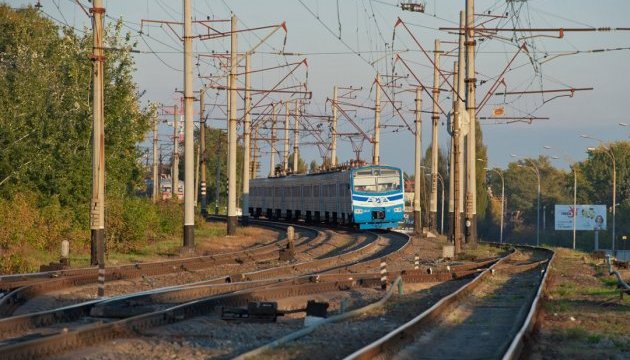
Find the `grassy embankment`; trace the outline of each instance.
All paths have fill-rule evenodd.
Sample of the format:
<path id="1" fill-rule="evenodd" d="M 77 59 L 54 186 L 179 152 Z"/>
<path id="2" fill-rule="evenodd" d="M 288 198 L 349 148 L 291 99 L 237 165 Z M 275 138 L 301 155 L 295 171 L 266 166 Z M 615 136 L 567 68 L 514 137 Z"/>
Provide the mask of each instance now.
<path id="1" fill-rule="evenodd" d="M 594 258 L 586 253 L 560 248 L 555 248 L 557 256 L 551 270 L 547 289 L 539 319 L 539 331 L 526 351 L 531 359 L 571 359 L 600 358 L 605 359 L 630 358 L 630 296 L 626 295 L 621 300 L 614 276 L 609 276 L 603 260 Z M 623 277 L 630 281 L 630 273 L 626 272 Z"/>
<path id="2" fill-rule="evenodd" d="M 70 260 L 72 267 L 83 267 L 89 265 L 90 251 L 90 227 L 79 216 L 86 215 L 85 211 L 60 206 L 58 202 L 52 201 L 48 205 L 40 206 L 37 197 L 31 194 L 19 194 L 10 200 L 0 200 L 0 274 L 24 273 L 38 271 L 40 265 L 59 261 L 61 242 L 67 239 L 70 243 Z M 106 261 L 108 265 L 149 261 L 188 255 L 180 253 L 182 238 L 183 220 L 181 204 L 170 202 L 152 203 L 147 199 L 128 197 L 130 198 L 110 198 L 106 214 Z M 197 217 L 195 233 L 197 254 L 232 251 L 272 238 L 271 232 L 255 228 L 240 228 L 234 238 L 226 238 L 226 225 L 221 223 L 207 223 L 201 217 Z"/>

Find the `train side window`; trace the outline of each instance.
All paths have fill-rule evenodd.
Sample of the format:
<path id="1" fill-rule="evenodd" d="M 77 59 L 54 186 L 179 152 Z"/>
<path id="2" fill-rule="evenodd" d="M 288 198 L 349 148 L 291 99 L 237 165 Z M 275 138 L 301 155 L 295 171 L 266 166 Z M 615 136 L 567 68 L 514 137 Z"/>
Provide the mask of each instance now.
<path id="1" fill-rule="evenodd" d="M 313 195 L 314 197 L 318 197 L 320 196 L 320 192 L 319 185 L 313 185 Z"/>

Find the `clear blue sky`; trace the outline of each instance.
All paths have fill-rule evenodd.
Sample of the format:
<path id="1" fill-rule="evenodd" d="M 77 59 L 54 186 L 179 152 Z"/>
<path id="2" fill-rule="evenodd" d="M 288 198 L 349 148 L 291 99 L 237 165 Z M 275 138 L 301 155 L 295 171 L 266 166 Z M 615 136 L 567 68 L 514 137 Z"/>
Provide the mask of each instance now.
<path id="1" fill-rule="evenodd" d="M 372 83 L 377 70 L 383 74 L 392 72 L 392 47 L 413 65 L 413 70 L 428 87 L 433 83 L 430 64 L 407 33 L 399 26 L 393 39 L 393 26 L 398 16 L 408 22 L 416 37 L 427 50 L 432 50 L 434 38 L 453 42 L 457 37 L 436 28 L 455 25 L 465 0 L 428 0 L 425 14 L 403 12 L 394 0 L 270 0 L 262 1 L 240 0 L 192 0 L 195 19 L 225 19 L 233 12 L 239 17 L 239 28 L 265 26 L 286 21 L 288 32 L 285 45 L 283 33 L 275 34 L 253 59 L 254 68 L 268 67 L 308 58 L 308 74 L 302 68 L 285 84 L 293 85 L 306 80 L 314 98 L 305 111 L 316 114 L 331 114 L 330 106 L 325 106 L 326 97 L 332 97 L 333 85 L 363 87 L 352 102 L 373 107 L 374 93 Z M 495 124 L 491 121 L 481 121 L 491 165 L 503 167 L 512 160 L 510 153 L 533 157 L 543 154 L 567 155 L 576 160 L 584 159 L 585 148 L 597 144 L 580 138 L 579 134 L 588 134 L 606 141 L 629 140 L 630 127 L 621 127 L 618 122 L 630 123 L 627 109 L 630 50 L 623 50 L 563 56 L 539 65 L 531 59 L 541 62 L 546 54 L 550 57 L 563 52 L 630 47 L 630 32 L 567 32 L 563 39 L 548 37 L 529 37 L 530 57 L 520 54 L 505 79 L 508 90 L 533 90 L 575 87 L 593 87 L 595 91 L 576 93 L 573 98 L 565 97 L 547 101 L 553 96 L 530 95 L 508 98 L 494 96 L 480 116 L 488 116 L 492 106 L 505 106 L 507 116 L 530 114 L 551 119 L 530 124 Z M 630 27 L 630 2 L 623 0 L 596 1 L 574 0 L 531 0 L 526 2 L 513 2 L 514 9 L 504 1 L 476 1 L 476 13 L 491 11 L 495 15 L 508 13 L 509 18 L 487 23 L 487 27 Z M 167 28 L 152 26 L 145 29 L 145 36 L 131 31 L 142 53 L 135 55 L 137 67 L 136 79 L 141 90 L 146 91 L 142 101 L 172 104 L 175 97 L 174 88 L 183 89 L 181 43 Z M 182 20 L 182 1 L 151 0 L 139 1 L 106 0 L 107 21 L 122 17 L 129 29 L 139 30 L 140 19 Z M 517 49 L 510 38 L 532 35 L 528 33 L 502 33 L 506 40 L 486 40 L 478 47 L 477 62 L 478 79 L 488 81 L 477 88 L 479 101 Z M 413 136 L 404 129 L 385 128 L 382 132 L 381 158 L 383 163 L 400 166 L 409 172 L 413 167 Z M 80 29 L 89 25 L 88 19 L 73 0 L 42 0 L 43 10 L 50 17 Z M 269 88 L 284 75 L 285 69 L 252 75 L 254 86 Z M 225 39 L 194 43 L 195 53 L 224 52 L 230 45 Z M 202 58 L 195 72 L 204 76 L 221 74 L 214 59 Z M 269 31 L 263 30 L 253 34 L 245 34 L 239 40 L 239 50 L 247 50 Z M 356 113 L 356 121 L 365 131 L 372 127 L 373 111 L 360 108 Z M 409 122 L 413 121 L 411 93 L 395 95 L 402 103 L 404 116 Z M 383 124 L 403 124 L 389 106 L 383 105 Z M 429 114 L 423 114 L 423 147 L 429 146 L 431 133 Z M 349 142 L 343 139 L 340 143 L 338 158 L 343 162 L 353 156 Z M 302 148 L 302 156 L 308 161 L 321 158 L 316 146 Z M 225 103 L 224 93 L 210 92 L 207 103 Z M 303 53 L 304 57 L 272 55 L 282 50 Z M 450 94 L 442 93 L 441 104 L 445 109 L 450 107 Z M 7 2 L 12 6 L 18 7 L 37 2 L 17 0 Z M 453 59 L 444 57 L 441 66 L 450 72 Z M 370 159 L 371 145 L 364 143 L 363 158 Z M 440 126 L 440 141 L 446 145 L 445 126 Z M 408 72 L 399 62 L 394 69 L 403 76 Z M 401 80 L 402 88 L 409 89 L 414 80 Z M 222 117 L 219 108 L 210 107 L 213 117 Z M 423 109 L 430 110 L 430 99 L 425 94 Z M 345 121 L 340 131 L 355 132 Z M 263 174 L 267 173 L 268 160 L 262 158 Z M 551 145 L 556 151 L 543 150 L 543 145 Z M 442 49 L 451 50 L 454 44 L 444 44 Z M 225 127 L 225 122 L 213 122 L 214 126 Z M 518 20 L 511 20 L 515 10 L 519 13 Z M 195 89 L 202 85 L 201 79 L 196 79 Z M 165 127 L 160 131 L 165 135 L 170 131 Z M 302 142 L 311 142 L 314 138 L 303 138 Z M 555 166 L 566 167 L 560 160 Z"/>

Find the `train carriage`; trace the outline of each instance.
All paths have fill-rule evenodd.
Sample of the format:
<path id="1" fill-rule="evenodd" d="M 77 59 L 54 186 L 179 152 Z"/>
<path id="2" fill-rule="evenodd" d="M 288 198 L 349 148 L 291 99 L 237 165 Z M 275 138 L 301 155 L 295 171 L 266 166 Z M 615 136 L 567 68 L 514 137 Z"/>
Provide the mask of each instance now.
<path id="1" fill-rule="evenodd" d="M 380 166 L 367 166 L 322 173 L 255 179 L 250 180 L 250 206 L 248 210 L 252 217 L 264 216 L 277 219 L 294 220 L 302 219 L 307 221 L 351 224 L 361 229 L 390 228 L 398 227 L 398 222 L 403 221 L 404 207 L 402 173 L 397 167 Z"/>

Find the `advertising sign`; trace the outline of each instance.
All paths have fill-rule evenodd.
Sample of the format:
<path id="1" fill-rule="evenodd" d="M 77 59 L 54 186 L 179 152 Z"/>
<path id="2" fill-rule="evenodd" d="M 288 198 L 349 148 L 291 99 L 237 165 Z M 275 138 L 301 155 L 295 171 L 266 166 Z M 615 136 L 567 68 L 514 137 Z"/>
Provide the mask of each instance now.
<path id="1" fill-rule="evenodd" d="M 573 230 L 574 224 L 573 218 L 575 215 L 575 226 L 576 230 L 606 230 L 606 216 L 607 209 L 606 205 L 577 205 L 574 209 L 574 205 L 555 205 L 555 230 Z"/>

